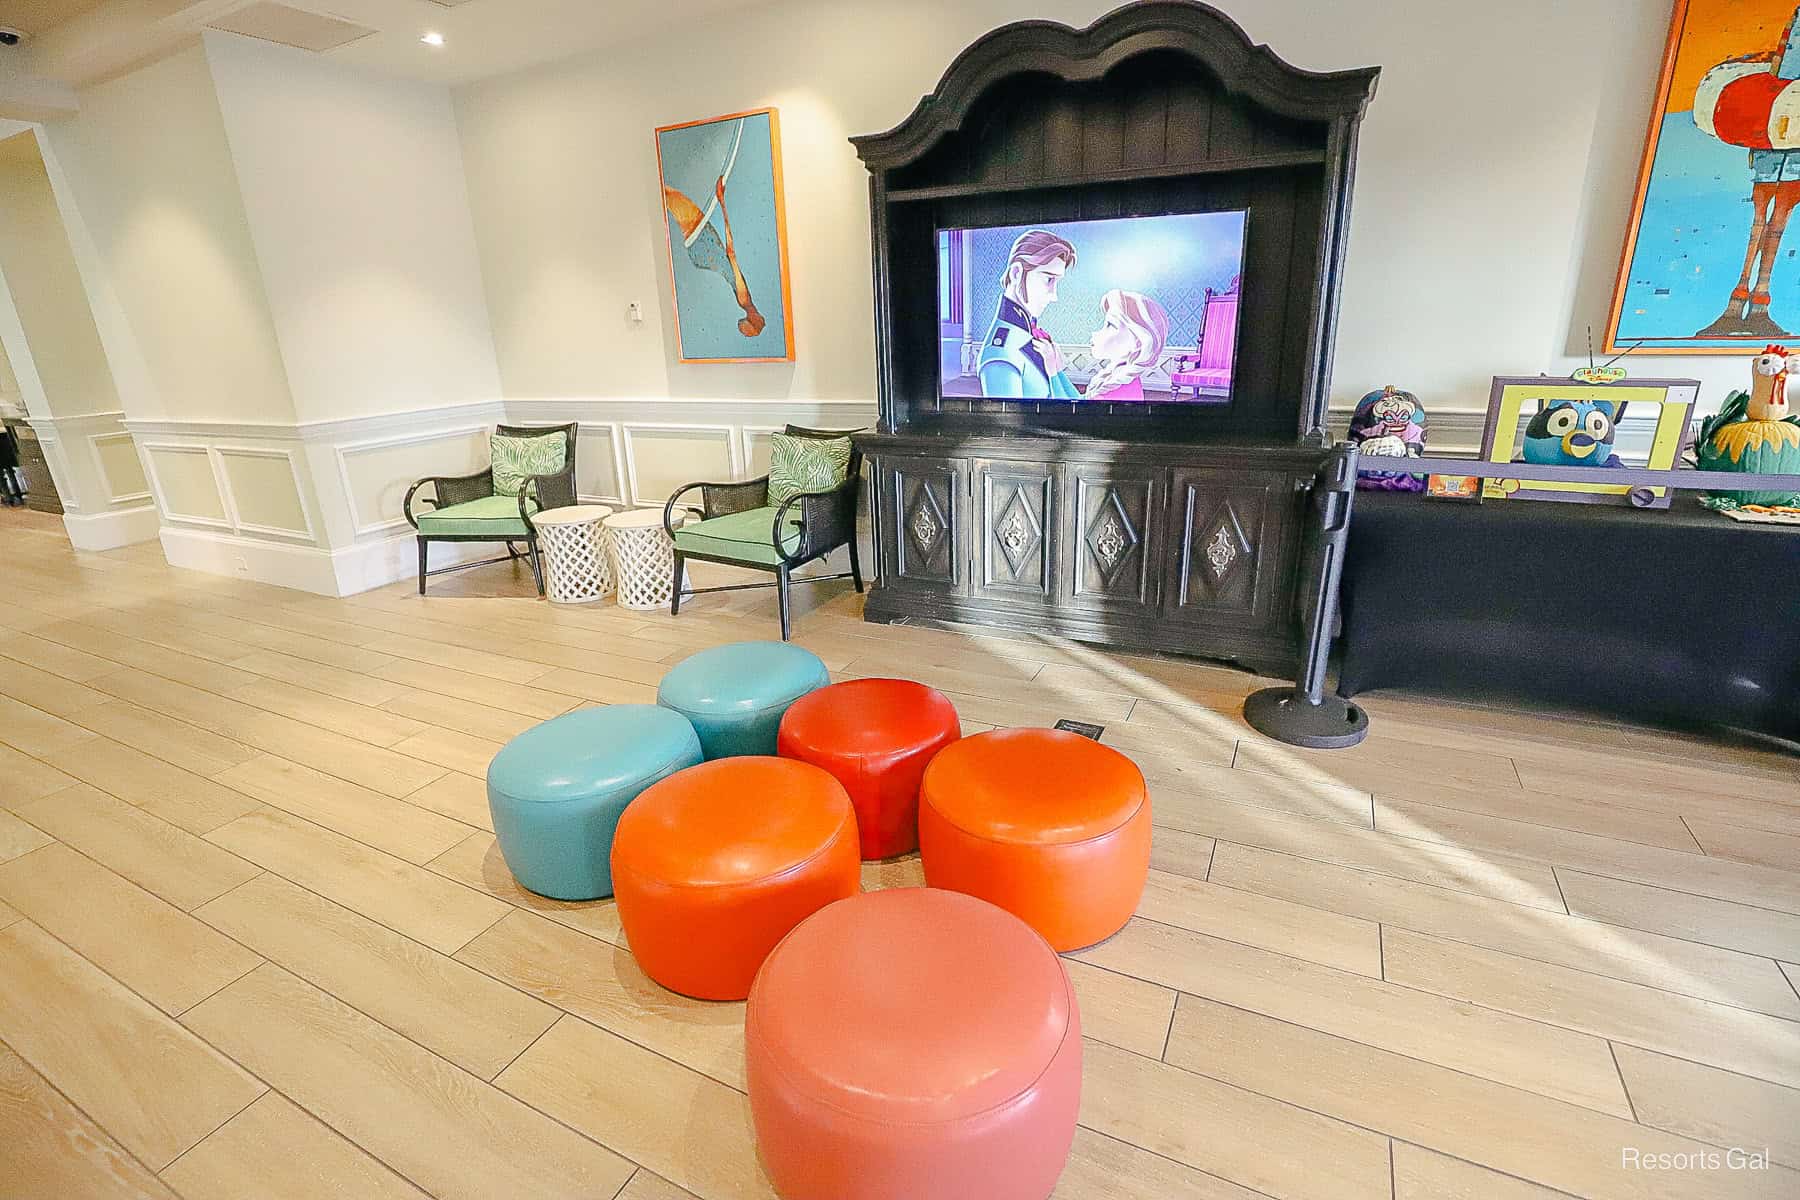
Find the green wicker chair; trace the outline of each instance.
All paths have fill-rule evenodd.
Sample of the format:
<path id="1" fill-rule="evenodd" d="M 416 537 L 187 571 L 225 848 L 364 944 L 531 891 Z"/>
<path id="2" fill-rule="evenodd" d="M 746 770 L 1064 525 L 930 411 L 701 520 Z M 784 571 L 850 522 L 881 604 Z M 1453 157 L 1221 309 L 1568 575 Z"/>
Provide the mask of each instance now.
<path id="1" fill-rule="evenodd" d="M 782 641 L 791 638 L 790 585 L 851 578 L 858 593 L 864 591 L 855 524 L 861 488 L 861 452 L 853 447 L 844 484 L 830 491 L 796 494 L 777 507 L 769 504 L 769 476 L 741 482 L 698 482 L 685 485 L 668 498 L 664 512 L 664 527 L 675 546 L 671 613 L 677 616 L 684 596 L 776 586 Z M 705 588 L 684 588 L 684 565 L 689 558 L 775 573 L 774 583 L 739 584 Z M 847 545 L 850 571 L 792 579 L 791 571 Z M 841 439 L 859 431 L 824 431 L 789 425 L 783 430 L 788 436 L 818 439 Z M 673 521 L 677 507 L 701 517 L 700 522 L 677 528 Z M 681 504 L 683 496 L 698 488 L 701 505 Z"/>
<path id="2" fill-rule="evenodd" d="M 536 512 L 576 504 L 575 466 L 578 425 L 532 427 L 497 425 L 497 436 L 534 437 L 560 433 L 567 439 L 563 469 L 555 473 L 526 477 L 517 497 L 495 494 L 491 469 L 459 477 L 426 477 L 413 484 L 402 501 L 405 518 L 416 531 L 419 560 L 419 593 L 424 596 L 428 577 L 496 563 L 525 560 L 531 568 L 540 597 L 544 594 L 544 578 L 537 534 L 532 518 Z M 508 550 L 505 556 L 431 570 L 428 565 L 428 546 L 433 542 L 503 542 Z M 419 504 L 431 506 L 415 512 L 415 496 L 429 484 L 433 495 L 419 498 Z"/>

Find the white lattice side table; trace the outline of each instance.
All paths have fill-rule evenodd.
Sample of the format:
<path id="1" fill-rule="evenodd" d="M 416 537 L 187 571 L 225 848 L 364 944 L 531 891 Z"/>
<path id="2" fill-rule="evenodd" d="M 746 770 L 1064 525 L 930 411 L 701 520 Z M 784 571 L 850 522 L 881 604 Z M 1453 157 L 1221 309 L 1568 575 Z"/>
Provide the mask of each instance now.
<path id="1" fill-rule="evenodd" d="M 603 523 L 615 512 L 611 507 L 596 505 L 576 505 L 547 510 L 532 517 L 545 558 L 547 598 L 556 603 L 588 603 L 601 599 L 613 591 L 615 576 L 608 548 L 609 537 Z"/>
<path id="2" fill-rule="evenodd" d="M 612 552 L 620 606 L 637 610 L 652 610 L 670 605 L 673 593 L 674 544 L 663 528 L 663 513 L 659 508 L 616 513 L 604 520 Z M 687 515 L 677 513 L 676 525 L 684 523 Z"/>

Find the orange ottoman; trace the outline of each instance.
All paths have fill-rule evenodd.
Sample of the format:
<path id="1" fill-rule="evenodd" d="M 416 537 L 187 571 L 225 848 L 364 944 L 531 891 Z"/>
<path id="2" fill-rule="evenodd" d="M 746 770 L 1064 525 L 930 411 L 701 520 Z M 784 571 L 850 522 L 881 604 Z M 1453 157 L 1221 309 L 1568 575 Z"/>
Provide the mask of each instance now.
<path id="1" fill-rule="evenodd" d="M 1148 877 L 1151 839 L 1151 810 L 1144 779 L 1136 764 L 1119 752 L 1075 733 L 1036 728 L 996 730 L 965 738 L 940 753 L 925 771 L 920 803 L 920 849 L 927 884 L 985 898 L 1025 920 L 1061 952 L 1092 945 L 1118 931 L 1135 911 Z"/>
<path id="2" fill-rule="evenodd" d="M 748 1094 L 762 1161 L 783 1200 L 1046 1200 L 1069 1155 L 1079 1107 L 1082 1051 L 1077 1001 L 1062 963 L 1036 932 L 998 908 L 967 896 L 934 889 L 894 889 L 868 893 L 828 907 L 803 923 L 770 954 L 750 994 L 745 1023 Z"/>
<path id="3" fill-rule="evenodd" d="M 672 991 L 704 1000 L 743 1000 L 764 958 L 797 924 L 827 904 L 860 892 L 860 868 L 855 814 L 843 787 L 825 771 L 804 763 L 770 756 L 722 758 L 683 770 L 645 789 L 622 813 L 612 844 L 612 875 L 618 914 L 630 949 L 647 975 Z"/>
<path id="4" fill-rule="evenodd" d="M 869 678 L 833 684 L 795 700 L 783 716 L 778 735 L 778 754 L 823 767 L 845 786 L 856 809 L 863 860 L 887 858 L 913 851 L 918 845 L 917 816 L 920 783 L 926 767 L 938 752 L 961 736 L 960 722 L 953 704 L 937 690 L 905 679 Z"/>

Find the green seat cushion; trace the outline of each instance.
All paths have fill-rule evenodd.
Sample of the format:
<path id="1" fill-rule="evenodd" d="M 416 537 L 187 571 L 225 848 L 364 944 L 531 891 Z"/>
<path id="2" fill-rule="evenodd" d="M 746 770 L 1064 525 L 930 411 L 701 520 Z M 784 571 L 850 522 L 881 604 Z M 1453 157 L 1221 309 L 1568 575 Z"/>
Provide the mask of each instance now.
<path id="1" fill-rule="evenodd" d="M 547 435 L 520 437 L 496 434 L 490 439 L 491 467 L 494 490 L 497 495 L 517 497 L 526 477 L 553 474 L 562 471 L 566 463 L 567 437 L 561 432 Z"/>
<path id="2" fill-rule="evenodd" d="M 520 516 L 517 496 L 495 495 L 464 503 L 422 512 L 417 515 L 419 534 L 431 536 L 473 536 L 500 539 L 527 537 L 529 531 Z M 536 512 L 538 505 L 528 501 L 531 510 Z"/>
<path id="3" fill-rule="evenodd" d="M 674 536 L 676 547 L 682 551 L 774 566 L 782 561 L 772 542 L 772 532 L 776 508 L 769 506 L 721 516 L 677 529 Z M 790 554 L 798 549 L 800 523 L 797 507 L 790 516 L 783 534 L 784 547 Z"/>
<path id="4" fill-rule="evenodd" d="M 771 437 L 771 460 L 768 497 L 771 504 L 779 505 L 796 494 L 831 491 L 846 481 L 853 445 L 848 437 L 823 439 L 778 434 Z"/>

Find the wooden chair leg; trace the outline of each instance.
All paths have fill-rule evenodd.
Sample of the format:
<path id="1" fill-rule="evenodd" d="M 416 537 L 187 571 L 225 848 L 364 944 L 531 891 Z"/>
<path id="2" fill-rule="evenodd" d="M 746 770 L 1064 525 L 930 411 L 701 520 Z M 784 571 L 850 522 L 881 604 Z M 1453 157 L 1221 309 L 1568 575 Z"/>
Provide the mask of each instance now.
<path id="1" fill-rule="evenodd" d="M 684 554 L 678 550 L 674 554 L 671 599 L 671 615 L 676 617 L 679 613 L 682 597 L 684 574 Z"/>
<path id="2" fill-rule="evenodd" d="M 777 567 L 778 585 L 778 603 L 782 642 L 791 640 L 790 588 L 789 567 L 784 563 Z"/>
<path id="3" fill-rule="evenodd" d="M 428 570 L 428 542 L 423 536 L 417 539 L 419 563 L 419 594 L 423 597 L 426 593 L 426 582 Z"/>
<path id="4" fill-rule="evenodd" d="M 864 590 L 864 583 L 860 563 L 858 541 L 853 533 L 848 545 L 851 572 L 856 593 L 861 594 Z"/>
<path id="5" fill-rule="evenodd" d="M 538 543 L 535 538 L 528 542 L 529 559 L 540 598 L 544 597 L 546 592 L 541 553 Z"/>

